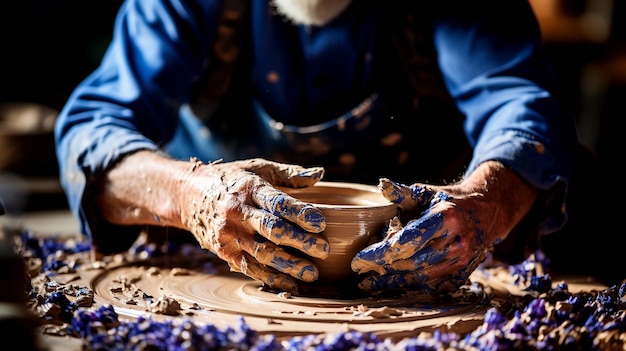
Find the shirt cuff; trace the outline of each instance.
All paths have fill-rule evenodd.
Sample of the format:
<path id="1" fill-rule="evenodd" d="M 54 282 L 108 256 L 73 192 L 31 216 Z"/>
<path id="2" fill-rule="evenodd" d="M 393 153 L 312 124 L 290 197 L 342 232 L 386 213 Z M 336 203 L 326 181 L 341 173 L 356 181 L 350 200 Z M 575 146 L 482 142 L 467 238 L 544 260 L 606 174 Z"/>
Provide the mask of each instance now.
<path id="1" fill-rule="evenodd" d="M 551 154 L 543 143 L 535 139 L 532 135 L 514 130 L 507 130 L 494 135 L 494 134 L 481 138 L 475 147 L 473 157 L 466 172 L 467 176 L 481 163 L 490 160 L 498 161 L 515 172 L 524 180 L 541 191 L 532 213 L 539 214 L 536 219 L 536 229 L 538 235 L 548 234 L 556 231 L 562 227 L 567 220 L 567 212 L 566 199 L 571 171 L 571 165 L 559 164 Z"/>
<path id="2" fill-rule="evenodd" d="M 61 161 L 61 183 L 66 192 L 70 209 L 74 215 L 78 219 L 80 232 L 92 238 L 95 223 L 102 222 L 98 218 L 93 195 L 94 191 L 93 187 L 96 181 L 103 173 L 128 154 L 141 150 L 158 150 L 157 146 L 150 140 L 138 133 L 120 128 L 121 129 L 93 130 L 89 132 L 80 132 L 83 136 L 75 138 L 67 137 L 66 140 L 75 140 L 72 144 L 59 146 L 65 147 L 69 150 L 61 151 L 61 155 L 66 155 Z"/>

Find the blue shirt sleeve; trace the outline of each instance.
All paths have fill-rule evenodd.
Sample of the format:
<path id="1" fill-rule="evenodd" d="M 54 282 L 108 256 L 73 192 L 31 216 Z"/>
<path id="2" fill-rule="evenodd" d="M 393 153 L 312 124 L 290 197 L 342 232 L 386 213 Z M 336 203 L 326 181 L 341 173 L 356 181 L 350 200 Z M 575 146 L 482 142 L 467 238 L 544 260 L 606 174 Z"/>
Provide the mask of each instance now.
<path id="1" fill-rule="evenodd" d="M 101 174 L 126 154 L 142 149 L 157 150 L 160 143 L 171 138 L 175 130 L 179 107 L 189 98 L 192 85 L 208 62 L 206 58 L 217 27 L 206 24 L 216 23 L 220 12 L 221 1 L 149 0 L 128 0 L 121 7 L 115 22 L 113 39 L 99 67 L 77 87 L 60 113 L 55 129 L 56 150 L 59 162 L 61 183 L 67 195 L 70 208 L 80 223 L 80 232 L 91 236 L 89 211 L 94 202 L 88 199 L 90 191 L 87 187 Z"/>
<path id="2" fill-rule="evenodd" d="M 79 85 L 60 114 L 55 131 L 61 182 L 67 194 L 70 207 L 81 224 L 81 232 L 90 235 L 93 212 L 89 186 L 100 175 L 126 154 L 142 149 L 156 150 L 174 135 L 180 107 L 191 97 L 192 87 L 208 65 L 209 51 L 214 40 L 222 2 L 218 0 L 127 0 L 120 10 L 115 24 L 113 39 L 98 69 Z M 564 223 L 564 199 L 568 179 L 571 172 L 576 140 L 574 125 L 555 97 L 556 82 L 544 56 L 539 30 L 531 9 L 525 0 L 481 0 L 477 1 L 450 1 L 449 11 L 439 13 L 434 25 L 434 41 L 445 82 L 458 107 L 466 116 L 464 128 L 475 151 L 467 173 L 486 160 L 498 160 L 515 171 L 530 184 L 553 195 L 543 229 L 550 232 Z"/>
<path id="3" fill-rule="evenodd" d="M 552 232 L 564 224 L 566 217 L 565 203 L 567 184 L 572 171 L 577 138 L 573 117 L 560 104 L 557 91 L 558 84 L 543 50 L 539 28 L 531 8 L 526 1 L 488 1 L 454 2 L 458 8 L 444 13 L 436 19 L 434 39 L 439 62 L 446 84 L 458 107 L 466 116 L 464 127 L 467 136 L 473 148 L 473 156 L 465 174 L 472 172 L 479 164 L 488 160 L 498 160 L 515 172 L 530 184 L 548 194 L 545 207 L 546 218 L 539 229 L 540 233 Z"/>

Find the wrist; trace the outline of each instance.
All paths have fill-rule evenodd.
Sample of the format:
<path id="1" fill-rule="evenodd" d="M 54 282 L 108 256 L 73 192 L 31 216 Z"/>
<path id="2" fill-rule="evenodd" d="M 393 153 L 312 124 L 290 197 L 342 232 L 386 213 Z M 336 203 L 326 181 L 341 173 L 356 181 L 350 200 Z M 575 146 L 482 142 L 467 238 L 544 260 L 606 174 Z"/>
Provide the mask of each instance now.
<path id="1" fill-rule="evenodd" d="M 528 213 L 533 205 L 538 195 L 538 190 L 526 182 L 513 171 L 500 163 L 496 161 L 487 161 L 478 166 L 462 183 L 465 187 L 470 187 L 473 191 L 481 194 L 490 208 L 487 213 L 491 213 L 491 241 L 495 244 L 504 239 L 514 228 Z"/>
<path id="2" fill-rule="evenodd" d="M 156 225 L 181 227 L 179 199 L 178 179 L 183 177 L 185 167 L 189 167 L 189 162 L 177 161 L 152 151 L 142 150 L 126 156 L 105 174 L 98 182 L 96 198 L 97 205 L 104 219 L 114 224 L 125 225 Z"/>

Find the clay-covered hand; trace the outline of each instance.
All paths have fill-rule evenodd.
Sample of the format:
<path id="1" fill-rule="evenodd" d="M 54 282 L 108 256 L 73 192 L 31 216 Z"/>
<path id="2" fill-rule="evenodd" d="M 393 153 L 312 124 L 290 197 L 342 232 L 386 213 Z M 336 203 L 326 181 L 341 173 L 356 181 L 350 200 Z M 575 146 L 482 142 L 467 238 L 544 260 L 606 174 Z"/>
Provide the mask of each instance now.
<path id="1" fill-rule="evenodd" d="M 184 190 L 190 195 L 187 206 L 182 211 L 183 223 L 194 235 L 202 247 L 209 250 L 228 263 L 232 271 L 240 272 L 254 279 L 259 280 L 271 288 L 292 292 L 297 292 L 297 282 L 294 278 L 307 282 L 316 281 L 319 273 L 314 264 L 306 257 L 326 258 L 329 252 L 329 245 L 326 239 L 319 233 L 325 229 L 326 222 L 319 209 L 294 198 L 275 188 L 275 186 L 290 187 L 301 187 L 312 186 L 323 177 L 324 169 L 319 167 L 310 168 L 273 162 L 261 158 L 227 163 L 198 164 L 190 173 L 187 184 L 191 184 L 193 188 Z"/>
<path id="2" fill-rule="evenodd" d="M 417 183 L 409 186 L 393 182 L 387 179 L 380 179 L 379 187 L 385 197 L 400 206 L 402 219 L 396 217 L 391 221 L 385 238 L 381 241 L 371 245 L 359 252 L 352 261 L 352 270 L 365 275 L 358 287 L 368 291 L 378 291 L 392 289 L 411 289 L 444 292 L 454 291 L 467 282 L 470 275 L 486 257 L 490 249 L 505 237 L 529 210 L 536 196 L 536 190 L 525 183 L 511 171 L 496 162 L 485 162 L 466 179 L 456 184 L 444 186 L 435 186 Z M 404 224 L 404 218 L 409 220 Z"/>

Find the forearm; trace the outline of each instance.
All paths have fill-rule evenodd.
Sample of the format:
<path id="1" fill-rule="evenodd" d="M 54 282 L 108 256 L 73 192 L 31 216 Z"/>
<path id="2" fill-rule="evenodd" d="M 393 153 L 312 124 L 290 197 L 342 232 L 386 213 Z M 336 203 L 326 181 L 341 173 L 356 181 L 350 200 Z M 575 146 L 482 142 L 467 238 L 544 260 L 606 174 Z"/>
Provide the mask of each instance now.
<path id="1" fill-rule="evenodd" d="M 97 185 L 96 203 L 102 217 L 110 223 L 122 225 L 135 225 L 140 224 L 169 226 L 184 228 L 181 218 L 180 205 L 181 185 L 193 170 L 194 164 L 189 162 L 173 160 L 152 151 L 139 151 L 127 156 L 106 173 L 102 177 Z"/>
<path id="2" fill-rule="evenodd" d="M 504 239 L 529 212 L 538 195 L 538 190 L 520 178 L 515 172 L 496 161 L 487 161 L 482 163 L 459 184 L 469 192 L 481 194 L 485 199 L 485 205 L 489 207 L 492 221 L 487 231 L 495 236 L 491 240 L 495 244 Z"/>

